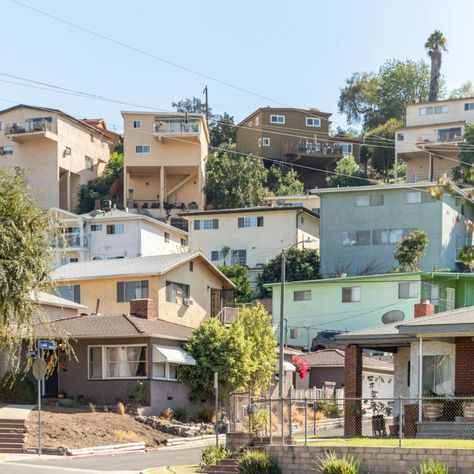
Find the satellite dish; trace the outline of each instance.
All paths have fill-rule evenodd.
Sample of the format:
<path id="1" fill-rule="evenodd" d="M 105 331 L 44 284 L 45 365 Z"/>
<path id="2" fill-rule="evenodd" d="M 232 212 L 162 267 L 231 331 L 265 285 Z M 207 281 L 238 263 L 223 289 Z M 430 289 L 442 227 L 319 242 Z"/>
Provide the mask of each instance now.
<path id="1" fill-rule="evenodd" d="M 405 319 L 405 315 L 403 311 L 399 310 L 392 310 L 387 312 L 383 315 L 381 319 L 384 324 L 388 324 L 402 321 Z"/>

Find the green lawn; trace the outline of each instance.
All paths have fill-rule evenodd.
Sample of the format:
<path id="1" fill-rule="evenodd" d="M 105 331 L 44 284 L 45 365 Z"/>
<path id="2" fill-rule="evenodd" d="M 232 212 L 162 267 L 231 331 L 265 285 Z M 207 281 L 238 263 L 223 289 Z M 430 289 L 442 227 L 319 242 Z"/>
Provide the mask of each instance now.
<path id="1" fill-rule="evenodd" d="M 308 445 L 321 446 L 335 446 L 388 447 L 399 447 L 399 440 L 394 438 L 366 438 L 362 437 L 360 438 L 345 439 L 339 438 L 319 438 L 315 440 L 308 438 Z M 429 448 L 474 448 L 474 440 L 437 439 L 402 439 L 402 447 L 410 448 L 411 447 L 416 448 L 420 447 Z M 297 437 L 300 441 L 305 438 Z"/>
<path id="2" fill-rule="evenodd" d="M 145 472 L 148 474 L 190 474 L 197 473 L 199 465 L 176 465 L 172 466 L 165 466 L 149 469 Z"/>

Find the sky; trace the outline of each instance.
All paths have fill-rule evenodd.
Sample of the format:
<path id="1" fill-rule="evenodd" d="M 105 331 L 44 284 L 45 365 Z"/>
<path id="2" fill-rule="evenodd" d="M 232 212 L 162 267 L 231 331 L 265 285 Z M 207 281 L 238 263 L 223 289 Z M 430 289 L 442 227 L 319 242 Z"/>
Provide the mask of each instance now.
<path id="1" fill-rule="evenodd" d="M 20 103 L 57 108 L 78 118 L 105 118 L 110 130 L 122 130 L 121 110 L 171 110 L 171 102 L 194 96 L 203 98 L 202 91 L 208 85 L 210 106 L 217 113 L 229 112 L 237 122 L 261 106 L 313 107 L 333 113 L 333 126 L 346 126 L 345 118 L 337 113 L 339 90 L 354 71 L 376 71 L 386 59 L 428 59 L 424 47 L 425 39 L 437 28 L 447 36 L 449 52 L 443 56 L 442 70 L 448 91 L 474 78 L 474 63 L 471 59 L 474 29 L 470 28 L 468 19 L 474 17 L 474 2 L 470 0 L 400 0 L 396 2 L 361 0 L 304 1 L 258 0 L 221 1 L 159 0 L 83 0 L 74 2 L 61 0 L 0 0 L 2 21 L 1 74 L 7 74 L 129 103 L 135 106 L 42 90 L 11 83 L 24 81 L 0 75 L 0 109 Z M 28 9 L 14 2 L 19 2 L 149 54 L 142 54 Z"/>

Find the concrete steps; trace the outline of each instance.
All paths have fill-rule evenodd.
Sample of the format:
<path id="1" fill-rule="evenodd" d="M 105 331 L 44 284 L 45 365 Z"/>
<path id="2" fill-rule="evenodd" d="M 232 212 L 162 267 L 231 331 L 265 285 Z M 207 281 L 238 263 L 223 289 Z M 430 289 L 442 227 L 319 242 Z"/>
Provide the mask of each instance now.
<path id="1" fill-rule="evenodd" d="M 472 422 L 459 421 L 453 422 L 438 422 L 425 422 L 417 423 L 417 433 L 416 437 L 419 439 L 474 439 L 474 423 Z"/>
<path id="2" fill-rule="evenodd" d="M 232 457 L 228 458 L 221 461 L 217 464 L 212 466 L 207 467 L 206 469 L 200 472 L 208 474 L 223 474 L 238 473 L 238 457 Z"/>
<path id="3" fill-rule="evenodd" d="M 0 453 L 23 453 L 27 429 L 25 420 L 5 419 L 0 419 Z"/>

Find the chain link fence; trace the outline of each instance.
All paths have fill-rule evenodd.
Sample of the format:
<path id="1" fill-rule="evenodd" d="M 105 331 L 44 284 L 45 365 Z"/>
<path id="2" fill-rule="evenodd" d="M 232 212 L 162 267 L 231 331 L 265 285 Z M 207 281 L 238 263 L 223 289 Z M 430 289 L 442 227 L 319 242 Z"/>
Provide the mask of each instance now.
<path id="1" fill-rule="evenodd" d="M 248 394 L 231 394 L 230 403 L 230 432 L 250 433 L 256 444 L 305 444 L 362 446 L 413 447 L 459 447 L 474 448 L 474 397 L 449 397 L 349 398 L 339 399 L 335 397 L 314 399 L 304 398 L 268 398 L 254 397 Z"/>

